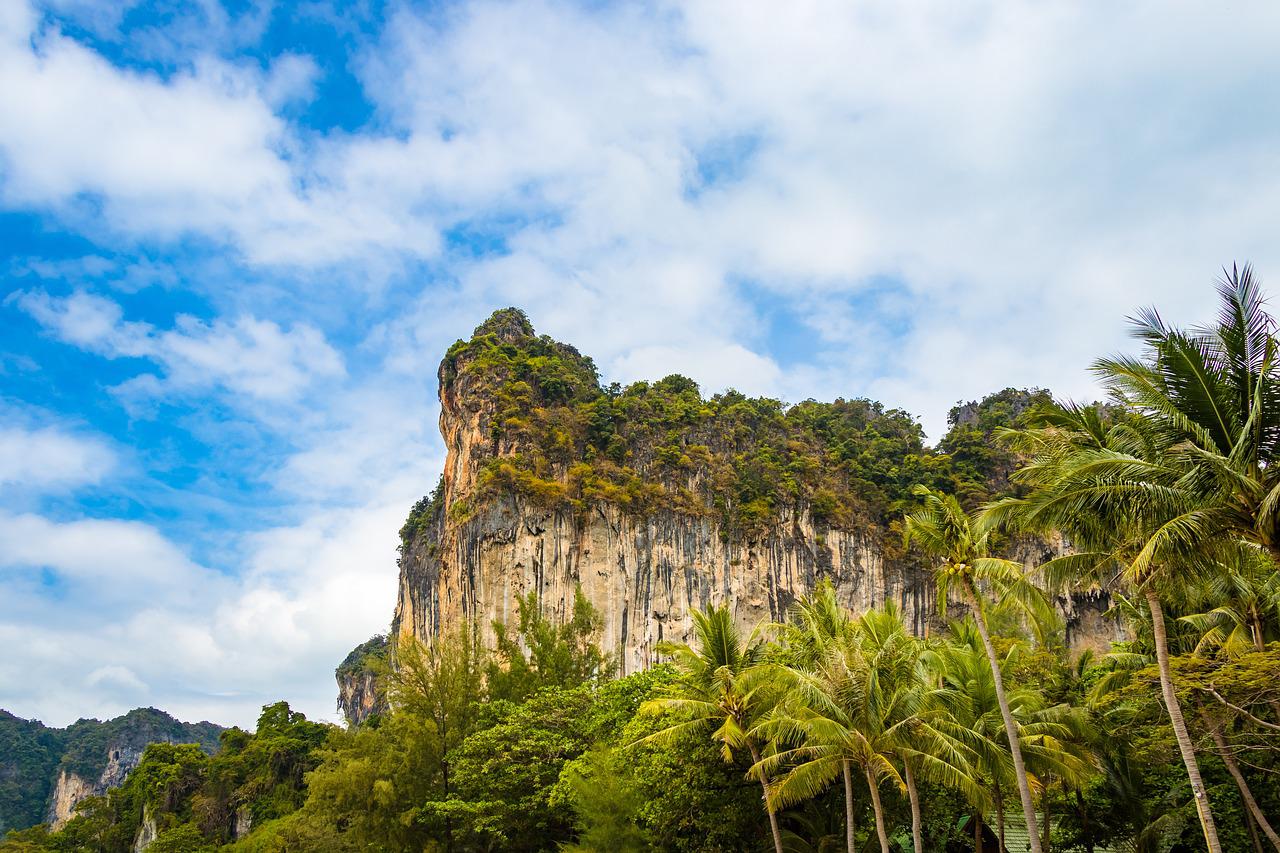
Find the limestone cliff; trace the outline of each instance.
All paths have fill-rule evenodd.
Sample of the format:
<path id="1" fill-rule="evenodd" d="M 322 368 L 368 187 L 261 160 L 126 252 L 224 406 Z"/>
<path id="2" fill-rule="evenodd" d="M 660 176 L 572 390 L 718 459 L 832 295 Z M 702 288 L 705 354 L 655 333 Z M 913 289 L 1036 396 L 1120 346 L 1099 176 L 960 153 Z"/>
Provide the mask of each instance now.
<path id="1" fill-rule="evenodd" d="M 211 723 L 184 723 L 154 708 L 136 709 L 121 717 L 101 723 L 95 720 L 80 720 L 67 729 L 67 749 L 60 761 L 44 820 L 57 829 L 73 816 L 76 806 L 86 797 L 99 796 L 120 785 L 141 760 L 147 745 L 153 743 L 197 743 L 210 755 L 217 749 L 222 728 Z"/>
<path id="2" fill-rule="evenodd" d="M 337 707 L 351 725 L 359 725 L 375 715 L 383 713 L 387 710 L 386 698 L 381 689 L 380 677 L 384 669 L 387 655 L 388 641 L 386 635 L 377 635 L 354 649 L 334 671 L 338 687 Z"/>
<path id="3" fill-rule="evenodd" d="M 222 728 L 211 723 L 184 723 L 154 708 L 141 708 L 105 722 L 85 718 L 65 728 L 53 728 L 0 711 L 0 832 L 28 827 L 43 821 L 60 826 L 73 815 L 76 806 L 88 796 L 100 795 L 120 784 L 138 763 L 147 745 L 154 742 L 199 743 L 210 755 L 217 748 Z"/>
<path id="4" fill-rule="evenodd" d="M 579 585 L 604 618 L 603 645 L 618 656 L 624 673 L 653 664 L 659 640 L 688 638 L 692 612 L 710 603 L 728 603 L 742 626 L 783 618 L 790 603 L 823 578 L 831 578 L 844 602 L 856 611 L 895 601 L 920 632 L 937 616 L 932 583 L 920 561 L 904 552 L 892 522 L 915 481 L 984 495 L 983 474 L 958 469 L 950 456 L 927 449 L 914 418 L 863 399 L 791 406 L 729 392 L 705 400 L 691 381 L 677 376 L 626 387 L 601 387 L 593 363 L 571 347 L 536 334 L 522 312 L 506 308 L 452 347 L 439 367 L 440 431 L 448 454 L 437 491 L 415 506 L 402 532 L 401 575 L 392 632 L 426 639 L 466 619 L 492 640 L 492 621 L 514 621 L 517 597 L 535 590 L 543 611 L 564 618 Z M 1112 630 L 1097 620 L 1099 601 L 1064 601 L 1071 629 L 1100 638 Z M 1020 558 L 1039 559 L 1045 543 L 1020 543 Z"/>

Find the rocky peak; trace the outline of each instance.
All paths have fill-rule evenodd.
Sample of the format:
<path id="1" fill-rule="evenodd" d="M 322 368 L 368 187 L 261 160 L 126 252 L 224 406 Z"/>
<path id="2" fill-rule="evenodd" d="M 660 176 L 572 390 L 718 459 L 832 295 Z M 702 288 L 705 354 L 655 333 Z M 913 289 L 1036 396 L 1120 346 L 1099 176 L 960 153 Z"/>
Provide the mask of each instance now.
<path id="1" fill-rule="evenodd" d="M 727 391 L 707 397 L 685 376 L 602 388 L 594 363 L 573 347 L 537 333 L 522 311 L 503 308 L 448 350 L 440 366 L 441 431 L 448 454 L 438 489 L 415 506 L 402 532 L 400 586 L 393 632 L 425 639 L 466 620 L 491 639 L 492 621 L 512 622 L 518 598 L 533 590 L 545 613 L 564 619 L 579 586 L 604 618 L 603 642 L 627 671 L 652 663 L 657 641 L 688 637 L 692 612 L 710 603 L 728 603 L 742 625 L 784 617 L 788 605 L 822 578 L 831 578 L 845 603 L 858 611 L 895 600 L 920 629 L 935 611 L 929 574 L 889 530 L 916 482 L 948 490 L 988 491 L 1001 459 L 987 453 L 952 455 L 927 449 L 919 423 L 907 413 L 864 399 L 794 404 Z M 1022 412 L 1021 392 L 1013 392 L 1008 406 L 987 406 L 975 442 L 982 443 L 988 425 Z"/>
<path id="2" fill-rule="evenodd" d="M 25 720 L 0 710 L 0 831 L 30 826 L 45 820 L 58 826 L 70 818 L 79 802 L 88 796 L 100 795 L 120 784 L 137 765 L 148 743 L 197 743 L 211 755 L 217 748 L 222 727 L 206 722 L 186 724 L 155 708 L 139 708 L 111 720 L 82 719 L 65 728 L 50 728 L 35 720 Z"/>
<path id="3" fill-rule="evenodd" d="M 473 339 L 492 334 L 501 343 L 516 344 L 535 336 L 534 329 L 526 313 L 519 308 L 509 307 L 497 310 L 474 330 L 472 337 Z"/>
<path id="4" fill-rule="evenodd" d="M 385 713 L 388 706 L 382 688 L 381 678 L 384 674 L 388 655 L 388 638 L 384 635 L 377 635 L 353 649 L 335 671 L 335 676 L 339 690 L 337 706 L 351 726 L 360 725 L 374 716 Z"/>

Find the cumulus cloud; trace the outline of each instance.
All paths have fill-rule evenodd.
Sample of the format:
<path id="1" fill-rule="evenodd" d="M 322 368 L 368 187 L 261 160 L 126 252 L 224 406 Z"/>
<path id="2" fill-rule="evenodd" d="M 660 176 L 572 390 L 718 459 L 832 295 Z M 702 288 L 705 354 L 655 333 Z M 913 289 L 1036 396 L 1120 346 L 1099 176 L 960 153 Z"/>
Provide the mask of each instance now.
<path id="1" fill-rule="evenodd" d="M 35 490 L 63 489 L 99 483 L 117 467 L 116 454 L 100 439 L 84 436 L 54 426 L 32 429 L 16 426 L 0 426 L 0 485 Z"/>
<path id="2" fill-rule="evenodd" d="M 57 523 L 34 513 L 0 514 L 0 569 L 49 569 L 89 588 L 94 594 L 120 598 L 146 595 L 146 587 L 181 589 L 193 596 L 201 583 L 216 586 L 216 578 L 196 565 L 176 546 L 148 524 L 112 519 L 87 519 Z"/>
<path id="3" fill-rule="evenodd" d="M 142 523 L 92 519 L 61 523 L 32 514 L 0 515 L 0 581 L 9 593 L 0 604 L 0 639 L 11 652 L 0 665 L 4 706 L 62 725 L 85 713 L 112 714 L 155 701 L 188 718 L 214 718 L 223 723 L 252 724 L 261 705 L 286 697 L 314 717 L 334 720 L 332 670 L 349 649 L 389 623 L 395 592 L 395 531 L 404 518 L 404 501 L 398 496 L 353 510 L 317 512 L 298 524 L 256 534 L 247 542 L 247 571 L 237 578 L 219 575 L 195 563 L 157 530 Z M 56 577 L 56 596 L 49 596 L 43 571 Z"/>
<path id="4" fill-rule="evenodd" d="M 272 322 L 245 316 L 208 323 L 187 315 L 178 315 L 173 329 L 160 330 L 147 323 L 125 321 L 118 302 L 81 291 L 64 298 L 53 297 L 41 290 L 19 294 L 16 303 L 60 340 L 111 358 L 127 357 L 146 358 L 159 362 L 165 369 L 165 382 L 141 385 L 155 392 L 221 386 L 234 393 L 265 400 L 285 400 L 295 397 L 315 380 L 344 376 L 343 358 L 329 344 L 322 333 L 308 324 L 299 324 L 287 330 Z"/>

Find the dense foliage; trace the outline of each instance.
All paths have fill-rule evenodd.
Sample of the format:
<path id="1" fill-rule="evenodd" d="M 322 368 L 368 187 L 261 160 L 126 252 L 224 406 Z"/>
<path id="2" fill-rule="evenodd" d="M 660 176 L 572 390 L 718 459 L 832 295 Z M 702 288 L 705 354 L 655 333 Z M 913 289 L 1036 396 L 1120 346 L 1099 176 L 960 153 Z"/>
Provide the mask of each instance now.
<path id="1" fill-rule="evenodd" d="M 155 708 L 140 708 L 108 721 L 82 719 L 63 729 L 46 727 L 38 721 L 21 719 L 0 709 L 0 831 L 30 826 L 44 819 L 51 792 L 59 775 L 65 771 L 91 783 L 96 782 L 107 767 L 111 751 L 140 752 L 148 743 L 159 741 L 200 743 L 210 753 L 216 748 L 221 728 L 211 723 L 183 723 Z"/>
<path id="2" fill-rule="evenodd" d="M 609 502 L 636 514 L 666 510 L 717 517 L 723 535 L 735 537 L 756 535 L 787 511 L 808 510 L 819 524 L 840 528 L 887 522 L 919 482 L 982 500 L 1004 492 L 1013 454 L 991 444 L 994 429 L 1011 425 L 1044 392 L 1009 389 L 964 409 L 974 413 L 955 424 L 938 452 L 925 446 L 920 424 L 907 413 L 863 398 L 825 403 L 809 400 L 790 406 L 774 399 L 749 397 L 732 390 L 705 399 L 693 381 L 675 374 L 655 382 L 601 386 L 594 363 L 570 346 L 536 334 L 523 312 L 504 308 L 476 329 L 471 339 L 453 344 L 441 365 L 442 396 L 447 404 L 475 411 L 491 444 L 476 493 L 453 508 L 463 515 L 475 509 L 475 502 L 512 494 L 551 508 L 580 511 L 594 502 Z M 442 488 L 415 505 L 401 534 L 406 542 L 423 531 L 442 508 Z"/>

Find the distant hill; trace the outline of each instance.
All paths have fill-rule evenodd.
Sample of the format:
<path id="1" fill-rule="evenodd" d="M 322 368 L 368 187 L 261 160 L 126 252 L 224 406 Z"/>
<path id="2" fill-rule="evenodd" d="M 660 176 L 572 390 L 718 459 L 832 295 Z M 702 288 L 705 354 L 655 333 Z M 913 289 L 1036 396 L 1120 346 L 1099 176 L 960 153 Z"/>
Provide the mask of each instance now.
<path id="1" fill-rule="evenodd" d="M 106 722 L 84 718 L 65 728 L 50 728 L 35 720 L 26 720 L 0 709 L 0 834 L 44 822 L 60 823 L 68 818 L 79 801 L 88 796 L 99 795 L 120 783 L 137 764 L 147 744 L 158 742 L 196 743 L 211 754 L 217 749 L 223 727 L 209 722 L 185 723 L 156 708 L 140 708 Z"/>

